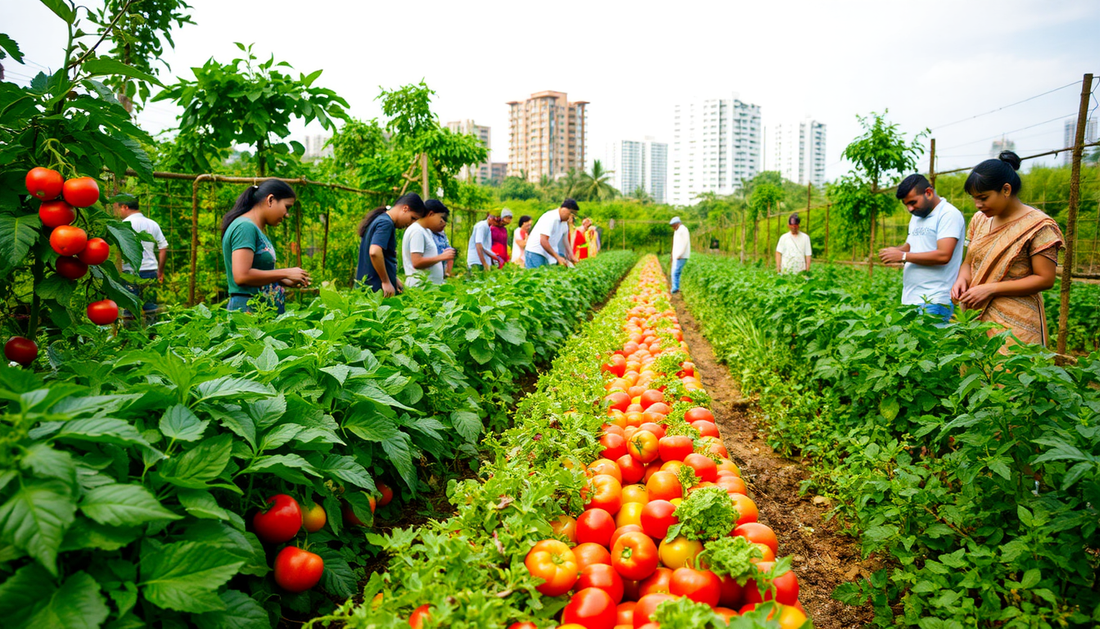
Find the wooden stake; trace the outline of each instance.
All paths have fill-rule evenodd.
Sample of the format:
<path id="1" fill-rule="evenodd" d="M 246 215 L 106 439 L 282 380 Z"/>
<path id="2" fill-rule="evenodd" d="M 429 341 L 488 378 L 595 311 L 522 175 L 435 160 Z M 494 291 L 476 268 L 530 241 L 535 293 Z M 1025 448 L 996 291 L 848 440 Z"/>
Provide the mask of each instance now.
<path id="1" fill-rule="evenodd" d="M 929 175 L 929 181 L 932 187 L 935 188 L 936 175 L 935 168 L 936 141 L 934 137 L 930 141 Z"/>
<path id="2" fill-rule="evenodd" d="M 422 194 L 422 198 L 426 201 L 429 197 L 429 157 L 427 153 L 421 153 L 421 172 Z"/>
<path id="3" fill-rule="evenodd" d="M 1066 350 L 1066 339 L 1068 331 L 1068 313 L 1077 234 L 1077 215 L 1080 192 L 1080 174 L 1084 140 L 1087 121 L 1093 75 L 1089 73 L 1084 75 L 1074 145 L 1072 155 L 1065 252 L 1063 266 L 1057 346 L 1058 353 L 1064 354 Z"/>

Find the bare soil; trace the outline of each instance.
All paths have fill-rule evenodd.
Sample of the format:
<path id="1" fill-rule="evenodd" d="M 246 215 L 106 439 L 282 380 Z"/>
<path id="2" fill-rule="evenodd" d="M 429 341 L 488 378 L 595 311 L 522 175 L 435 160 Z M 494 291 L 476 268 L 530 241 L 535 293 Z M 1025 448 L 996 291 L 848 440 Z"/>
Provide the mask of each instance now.
<path id="1" fill-rule="evenodd" d="M 694 363 L 705 388 L 713 399 L 712 411 L 731 458 L 739 467 L 760 512 L 759 521 L 774 529 L 779 540 L 779 556 L 792 556 L 794 570 L 800 582 L 800 600 L 818 629 L 834 629 L 860 627 L 870 623 L 874 613 L 870 607 L 851 607 L 833 599 L 830 595 L 839 584 L 870 574 L 877 566 L 871 561 L 861 561 L 858 547 L 852 538 L 838 532 L 833 525 L 824 520 L 828 507 L 821 498 L 816 505 L 812 497 L 799 495 L 800 483 L 811 475 L 799 462 L 784 458 L 767 445 L 754 418 L 760 412 L 755 402 L 743 399 L 739 388 L 726 366 L 718 363 L 712 348 L 681 298 L 676 294 L 673 302 Z"/>

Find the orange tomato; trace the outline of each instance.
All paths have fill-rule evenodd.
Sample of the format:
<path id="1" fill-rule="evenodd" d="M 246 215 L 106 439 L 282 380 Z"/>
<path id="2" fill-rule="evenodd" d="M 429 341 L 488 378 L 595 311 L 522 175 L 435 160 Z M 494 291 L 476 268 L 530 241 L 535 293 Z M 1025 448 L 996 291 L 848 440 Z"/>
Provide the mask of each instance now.
<path id="1" fill-rule="evenodd" d="M 582 493 L 582 499 L 586 499 L 585 509 L 600 508 L 613 515 L 617 513 L 621 507 L 622 502 L 621 491 L 621 482 L 614 477 L 606 474 L 599 474 L 590 479 L 588 486 Z"/>
<path id="2" fill-rule="evenodd" d="M 600 458 L 588 466 L 588 476 L 607 475 L 611 476 L 621 483 L 622 480 L 620 468 L 614 461 L 604 458 Z"/>
<path id="3" fill-rule="evenodd" d="M 681 498 L 683 494 L 683 489 L 678 477 L 670 472 L 664 471 L 658 471 L 647 481 L 646 486 L 650 500 L 671 500 L 674 498 Z"/>
<path id="4" fill-rule="evenodd" d="M 731 499 L 733 500 L 740 516 L 737 522 L 737 526 L 750 522 L 756 522 L 758 518 L 758 509 L 755 503 L 751 499 L 744 495 L 740 494 L 730 494 Z M 652 490 L 650 492 L 652 496 Z"/>
<path id="5" fill-rule="evenodd" d="M 656 435 L 646 430 L 639 430 L 632 436 L 628 442 L 628 451 L 630 455 L 644 463 L 648 463 L 658 458 L 658 439 Z"/>
<path id="6" fill-rule="evenodd" d="M 617 527 L 622 527 L 631 524 L 641 525 L 641 514 L 645 505 L 635 502 L 622 504 L 615 518 L 615 523 Z"/>
<path id="7" fill-rule="evenodd" d="M 553 531 L 555 535 L 565 536 L 572 544 L 576 541 L 576 521 L 573 517 L 563 514 L 558 516 L 550 522 Z"/>
<path id="8" fill-rule="evenodd" d="M 622 503 L 639 503 L 644 504 L 649 501 L 648 492 L 645 485 L 634 484 L 623 486 L 622 491 Z"/>

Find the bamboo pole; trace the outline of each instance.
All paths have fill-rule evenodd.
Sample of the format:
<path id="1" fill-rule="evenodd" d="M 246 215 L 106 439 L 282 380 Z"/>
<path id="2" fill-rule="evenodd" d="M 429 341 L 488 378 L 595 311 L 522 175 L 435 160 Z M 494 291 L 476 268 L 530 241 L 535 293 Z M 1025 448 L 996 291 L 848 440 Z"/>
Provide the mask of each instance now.
<path id="1" fill-rule="evenodd" d="M 196 302 L 196 283 L 197 259 L 199 231 L 198 221 L 199 217 L 199 186 L 201 182 L 210 178 L 212 176 L 203 174 L 198 176 L 193 179 L 192 193 L 192 214 L 191 218 L 192 230 L 190 260 L 190 270 L 188 306 L 193 306 Z"/>
<path id="2" fill-rule="evenodd" d="M 1097 219 L 1094 227 L 1094 231 L 1090 253 L 1089 271 L 1092 272 L 1094 269 L 1097 250 L 1097 238 L 1100 233 L 1100 203 L 1097 204 Z"/>
<path id="3" fill-rule="evenodd" d="M 1087 121 L 1093 75 L 1088 73 L 1083 76 L 1082 89 L 1072 159 L 1068 208 L 1065 255 L 1064 256 L 1058 331 L 1057 350 L 1059 354 L 1064 354 L 1066 349 L 1066 339 L 1068 331 L 1068 315 L 1077 232 L 1077 215 L 1080 192 L 1080 174 L 1086 125 Z"/>
<path id="4" fill-rule="evenodd" d="M 806 225 L 805 230 L 808 237 L 810 232 L 810 216 L 812 201 L 812 183 L 808 183 L 807 188 L 807 195 L 806 218 Z"/>
<path id="5" fill-rule="evenodd" d="M 936 141 L 934 137 L 930 141 L 929 173 L 929 181 L 932 187 L 935 188 L 936 174 L 935 167 Z"/>
<path id="6" fill-rule="evenodd" d="M 327 258 L 327 249 L 331 216 L 327 210 L 323 216 L 324 220 L 324 227 L 322 249 L 322 257 L 321 264 L 322 270 L 326 270 Z"/>
<path id="7" fill-rule="evenodd" d="M 427 200 L 429 197 L 429 157 L 426 152 L 421 154 L 421 173 L 422 195 L 423 199 Z"/>
<path id="8" fill-rule="evenodd" d="M 825 244 L 824 248 L 826 259 L 828 259 L 829 251 L 829 229 L 830 207 L 831 207 L 828 203 L 825 207 L 826 214 L 825 223 Z"/>

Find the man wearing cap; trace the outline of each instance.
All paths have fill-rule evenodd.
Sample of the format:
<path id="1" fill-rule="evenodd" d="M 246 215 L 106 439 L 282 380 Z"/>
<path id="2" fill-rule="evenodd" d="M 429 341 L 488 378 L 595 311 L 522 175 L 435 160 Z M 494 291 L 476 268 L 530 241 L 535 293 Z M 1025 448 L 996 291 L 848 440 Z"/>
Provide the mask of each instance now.
<path id="1" fill-rule="evenodd" d="M 680 217 L 676 216 L 671 219 L 670 224 L 673 230 L 672 261 L 671 265 L 672 275 L 672 293 L 675 294 L 679 292 L 681 273 L 690 255 L 690 236 L 687 228 L 682 223 Z"/>
<path id="2" fill-rule="evenodd" d="M 783 274 L 792 273 L 798 273 L 809 270 L 812 257 L 812 249 L 809 235 L 800 231 L 800 217 L 796 212 L 789 217 L 788 226 L 789 232 L 784 234 L 780 237 L 775 251 L 776 267 L 777 273 Z"/>
<path id="3" fill-rule="evenodd" d="M 508 259 L 507 246 L 508 235 L 507 230 L 507 226 L 512 220 L 513 215 L 510 209 L 504 208 L 501 210 L 499 222 L 495 225 L 490 222 L 490 226 L 492 245 L 492 252 L 498 258 L 497 263 L 500 268 L 503 268 L 504 264 Z"/>
<path id="4" fill-rule="evenodd" d="M 525 256 L 525 267 L 531 269 L 545 265 L 558 264 L 572 266 L 575 261 L 569 248 L 566 244 L 569 234 L 568 224 L 579 210 L 578 202 L 568 197 L 562 203 L 560 207 L 546 212 L 539 218 L 528 237 Z M 564 253 L 559 252 L 559 247 L 564 247 Z"/>
<path id="5" fill-rule="evenodd" d="M 499 218 L 490 211 L 486 218 L 475 224 L 472 230 L 467 249 L 467 263 L 469 269 L 478 269 L 487 271 L 499 262 L 492 250 L 492 241 L 491 226 L 499 224 Z"/>

